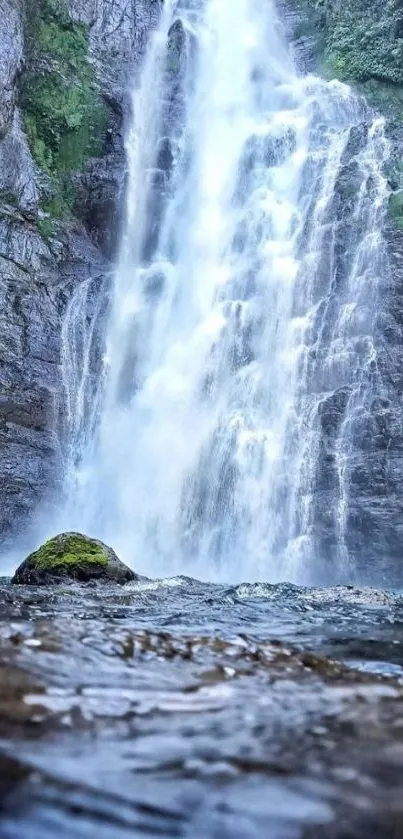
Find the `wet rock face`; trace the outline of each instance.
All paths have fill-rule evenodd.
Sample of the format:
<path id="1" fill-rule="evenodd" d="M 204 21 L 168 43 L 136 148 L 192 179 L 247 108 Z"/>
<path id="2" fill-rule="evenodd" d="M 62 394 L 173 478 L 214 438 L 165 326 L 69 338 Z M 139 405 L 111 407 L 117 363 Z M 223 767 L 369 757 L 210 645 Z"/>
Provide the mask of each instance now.
<path id="1" fill-rule="evenodd" d="M 2 19 L 2 34 L 0 46 L 0 73 L 2 93 L 0 99 L 0 139 L 4 137 L 10 126 L 13 118 L 16 96 L 16 77 L 21 67 L 23 56 L 23 29 L 21 13 L 23 8 L 18 0 L 0 0 L 0 12 Z"/>
<path id="2" fill-rule="evenodd" d="M 317 562 L 313 579 L 327 582 L 336 576 L 340 560 L 340 527 L 344 532 L 344 550 L 349 572 L 361 580 L 378 585 L 400 586 L 402 578 L 403 510 L 403 440 L 401 419 L 403 383 L 403 224 L 398 206 L 397 218 L 386 211 L 385 224 L 385 249 L 379 260 L 376 283 L 368 282 L 365 295 L 361 302 L 362 323 L 357 322 L 355 348 L 351 358 L 362 356 L 367 368 L 365 386 L 357 402 L 355 395 L 357 374 L 347 365 L 343 381 L 337 378 L 327 387 L 329 371 L 325 364 L 335 311 L 331 304 L 326 315 L 322 343 L 316 346 L 308 386 L 322 396 L 317 416 L 318 448 L 313 516 Z M 364 0 L 359 6 L 372 21 L 366 42 L 356 37 L 335 43 L 335 25 L 352 8 L 351 32 L 364 21 L 357 4 L 326 1 L 319 4 L 306 0 L 289 0 L 282 9 L 288 38 L 293 42 L 297 63 L 302 72 L 317 71 L 319 59 L 321 73 L 326 70 L 330 78 L 343 76 L 341 67 L 331 62 L 338 48 L 347 50 L 351 69 L 349 80 L 363 81 L 357 70 L 360 50 L 364 50 L 369 60 L 384 61 L 384 78 L 394 65 L 384 51 L 374 56 L 371 43 L 380 19 L 398 17 L 398 4 L 373 5 Z M 362 241 L 365 235 L 365 214 L 356 212 L 360 178 L 359 158 L 367 140 L 371 114 L 364 109 L 350 132 L 341 163 L 329 212 L 329 221 L 334 232 L 334 308 L 339 304 L 351 260 L 352 243 L 355 238 Z M 372 105 L 386 117 L 386 133 L 390 146 L 390 158 L 385 169 L 391 187 L 400 193 L 403 183 L 400 178 L 403 138 L 400 122 L 401 104 L 399 86 L 372 86 L 360 86 Z M 348 425 L 349 448 L 342 477 L 337 455 L 346 421 Z M 344 480 L 346 511 L 341 523 L 340 480 Z M 364 359 L 369 345 L 364 335 L 371 336 L 374 359 L 370 364 Z M 369 179 L 365 185 L 370 200 L 373 187 Z M 367 319 L 367 308 L 375 315 L 370 323 Z M 379 30 L 379 37 L 384 38 L 386 29 Z M 370 76 L 376 65 L 367 67 Z M 330 272 L 328 262 L 323 273 Z"/>
<path id="3" fill-rule="evenodd" d="M 302 72 L 315 72 L 315 36 L 310 32 L 306 32 L 304 26 L 306 14 L 304 5 L 296 0 L 279 0 L 279 8 L 284 25 L 286 36 L 291 45 L 294 60 L 298 68 Z"/>
<path id="4" fill-rule="evenodd" d="M 394 309 L 398 311 L 398 275 L 391 261 L 390 237 L 373 257 L 377 262 L 357 306 L 359 317 L 344 330 L 342 350 L 345 354 L 343 364 L 339 363 L 339 349 L 333 338 L 333 324 L 337 322 L 338 307 L 343 300 L 355 243 L 365 241 L 372 190 L 370 179 L 365 184 L 367 198 L 357 213 L 357 202 L 360 188 L 358 160 L 367 140 L 367 126 L 359 125 L 352 128 L 341 162 L 329 211 L 334 239 L 334 295 L 325 314 L 322 335 L 315 348 L 315 358 L 307 386 L 320 393 L 317 430 L 318 442 L 313 513 L 317 556 L 316 579 L 337 579 L 342 559 L 349 565 L 347 573 L 373 584 L 395 586 L 401 581 L 402 505 L 400 402 L 399 378 L 393 382 L 393 368 L 401 366 L 400 340 L 395 332 L 386 341 L 385 325 Z"/>
<path id="5" fill-rule="evenodd" d="M 126 87 L 130 70 L 144 52 L 149 30 L 155 27 L 158 21 L 161 7 L 161 0 L 68 0 L 68 9 L 73 20 L 84 24 L 88 27 L 91 51 L 103 89 L 104 95 L 111 101 L 121 103 L 126 94 Z"/>
<path id="6" fill-rule="evenodd" d="M 130 96 L 128 85 L 145 51 L 149 31 L 157 25 L 162 4 L 159 0 L 77 0 L 69 0 L 68 7 L 72 20 L 85 25 L 88 31 L 91 60 L 105 101 L 109 109 L 109 122 L 102 157 L 91 160 L 84 173 L 75 177 L 76 197 L 74 213 L 83 222 L 91 237 L 110 259 L 115 255 L 118 238 L 117 234 L 124 195 L 125 161 L 124 144 L 124 124 L 130 109 Z"/>
<path id="7" fill-rule="evenodd" d="M 100 541 L 86 537 L 78 533 L 65 533 L 52 538 L 24 560 L 17 570 L 12 580 L 12 584 L 21 584 L 38 586 L 70 581 L 87 582 L 91 581 L 123 584 L 138 579 L 133 571 L 123 564 L 112 549 Z"/>
<path id="8" fill-rule="evenodd" d="M 149 29 L 157 23 L 161 0 L 68 0 L 67 7 L 72 21 L 87 28 L 90 63 L 95 69 L 100 92 L 108 110 L 109 120 L 100 157 L 91 161 L 83 172 L 71 175 L 75 193 L 74 216 L 64 220 L 52 220 L 50 233 L 44 226 L 41 205 L 48 177 L 33 160 L 24 129 L 24 116 L 20 108 L 19 83 L 27 65 L 27 46 L 24 42 L 24 23 L 36 0 L 0 0 L 0 12 L 3 23 L 0 49 L 0 540 L 3 544 L 24 530 L 36 509 L 54 492 L 61 479 L 60 447 L 57 435 L 56 418 L 62 399 L 62 381 L 60 365 L 61 323 L 66 306 L 77 285 L 91 277 L 102 278 L 110 268 L 109 261 L 116 247 L 120 205 L 123 197 L 124 173 L 123 123 L 128 109 L 127 86 L 143 54 Z"/>
<path id="9" fill-rule="evenodd" d="M 185 122 L 186 108 L 186 74 L 188 63 L 194 60 L 195 46 L 190 35 L 185 29 L 182 20 L 178 17 L 169 29 L 163 88 L 164 92 L 161 119 L 161 132 L 154 150 L 154 173 L 146 209 L 147 222 L 145 226 L 146 232 L 142 246 L 141 257 L 145 263 L 151 262 L 158 248 L 159 236 L 166 203 L 170 195 L 170 181 L 175 155 L 182 133 Z"/>
<path id="10" fill-rule="evenodd" d="M 83 232 L 59 231 L 59 240 L 46 243 L 35 226 L 15 208 L 4 205 L 4 215 L 0 219 L 0 481 L 1 493 L 0 516 L 0 539 L 5 540 L 29 520 L 37 506 L 56 485 L 62 473 L 56 426 L 56 416 L 61 387 L 60 354 L 61 317 L 74 286 L 91 276 L 102 275 L 105 269 L 105 261 Z"/>

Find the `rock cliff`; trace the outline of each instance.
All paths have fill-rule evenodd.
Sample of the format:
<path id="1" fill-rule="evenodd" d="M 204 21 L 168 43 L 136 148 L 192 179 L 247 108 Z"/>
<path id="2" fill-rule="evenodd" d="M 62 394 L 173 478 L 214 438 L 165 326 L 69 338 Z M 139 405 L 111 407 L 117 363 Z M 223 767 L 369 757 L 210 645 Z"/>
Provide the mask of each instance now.
<path id="1" fill-rule="evenodd" d="M 380 262 L 378 288 L 368 288 L 368 298 L 376 294 L 376 318 L 373 328 L 373 347 L 374 357 L 367 390 L 350 429 L 351 449 L 348 460 L 348 492 L 345 537 L 351 572 L 371 583 L 401 585 L 401 557 L 403 538 L 403 439 L 402 435 L 403 359 L 403 187 L 402 163 L 403 131 L 403 8 L 400 0 L 344 0 L 286 0 L 286 21 L 295 43 L 296 54 L 302 69 L 314 70 L 330 79 L 336 78 L 350 84 L 365 97 L 372 109 L 386 118 L 386 136 L 390 146 L 386 173 L 391 194 L 385 221 L 385 253 Z M 318 562 L 322 565 L 324 580 L 328 573 L 323 558 L 336 567 L 335 522 L 336 493 L 335 454 L 350 395 L 349 387 L 341 387 L 329 396 L 324 393 L 320 415 L 320 446 L 316 482 L 315 525 L 318 536 Z M 336 193 L 330 209 L 338 242 L 337 265 L 349 252 L 349 227 L 354 206 L 354 173 L 358 157 L 363 148 L 372 116 L 370 111 L 361 116 L 352 130 L 338 177 Z M 355 227 L 361 221 L 354 218 Z"/>
<path id="2" fill-rule="evenodd" d="M 89 277 L 104 277 L 110 265 L 124 183 L 123 123 L 127 108 L 127 86 L 144 49 L 148 30 L 155 25 L 160 10 L 159 0 L 0 0 L 1 31 L 0 36 L 0 488 L 0 542 L 5 544 L 11 534 L 24 529 L 34 508 L 51 496 L 60 475 L 60 458 L 56 419 L 61 397 L 60 345 L 62 315 L 76 285 Z"/>

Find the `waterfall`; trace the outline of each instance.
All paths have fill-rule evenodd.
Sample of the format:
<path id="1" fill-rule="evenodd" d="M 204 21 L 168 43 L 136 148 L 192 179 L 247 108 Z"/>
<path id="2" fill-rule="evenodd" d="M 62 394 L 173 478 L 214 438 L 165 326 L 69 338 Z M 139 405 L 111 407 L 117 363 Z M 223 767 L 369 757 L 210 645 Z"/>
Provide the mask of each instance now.
<path id="1" fill-rule="evenodd" d="M 388 152 L 382 122 L 348 86 L 297 73 L 272 0 L 165 0 L 158 29 L 151 36 L 140 79 L 133 92 L 131 127 L 127 137 L 128 178 L 126 219 L 113 285 L 103 358 L 95 377 L 88 359 L 94 354 L 94 334 L 100 359 L 99 317 L 106 307 L 95 302 L 88 317 L 88 288 L 80 288 L 69 309 L 64 331 L 64 377 L 67 406 L 68 465 L 63 525 L 103 537 L 138 571 L 154 574 L 184 573 L 206 578 L 312 581 L 321 577 L 347 580 L 354 577 L 348 543 L 350 478 L 360 416 L 368 407 L 378 374 L 375 326 L 378 281 L 385 259 L 381 230 L 388 189 L 382 171 Z"/>

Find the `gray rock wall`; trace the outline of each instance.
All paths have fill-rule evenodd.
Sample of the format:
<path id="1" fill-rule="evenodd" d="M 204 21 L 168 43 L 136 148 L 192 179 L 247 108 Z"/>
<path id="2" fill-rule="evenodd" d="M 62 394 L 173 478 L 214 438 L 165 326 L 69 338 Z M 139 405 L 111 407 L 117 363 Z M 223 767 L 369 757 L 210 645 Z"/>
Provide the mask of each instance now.
<path id="1" fill-rule="evenodd" d="M 373 342 L 376 358 L 369 373 L 360 407 L 351 422 L 349 455 L 346 468 L 347 509 L 344 534 L 347 556 L 344 560 L 352 578 L 376 585 L 401 586 L 403 571 L 403 219 L 387 212 L 385 222 L 385 253 L 379 264 L 376 288 L 368 288 L 368 299 L 376 297 L 373 333 Z M 337 580 L 340 557 L 340 539 L 337 522 L 340 487 L 335 468 L 335 457 L 341 428 L 346 416 L 351 387 L 347 381 L 323 400 L 318 423 L 319 451 L 315 483 L 314 526 L 317 537 L 317 565 L 313 574 L 328 583 L 330 577 Z M 351 17 L 352 37 L 348 47 L 356 61 L 360 51 L 365 51 L 364 41 L 354 37 L 354 25 L 360 22 L 359 8 L 364 8 L 371 18 L 375 30 L 381 16 L 379 5 L 360 0 L 361 4 L 332 2 L 316 3 L 312 0 L 280 0 L 288 38 L 294 39 L 294 53 L 301 71 L 326 72 L 330 79 L 337 75 L 332 64 L 326 62 L 339 48 L 334 33 L 335 22 L 351 7 L 355 14 Z M 330 210 L 332 222 L 336 224 L 337 256 L 340 277 L 344 277 L 343 257 L 349 254 L 349 220 L 357 192 L 354 171 L 366 132 L 365 120 L 352 131 L 338 179 L 335 199 L 341 199 Z M 394 172 L 395 183 L 390 188 L 403 187 L 400 177 L 403 135 L 401 125 L 402 88 L 397 84 L 375 83 L 368 88 L 350 79 L 351 84 L 369 96 L 371 105 L 386 117 L 386 131 L 390 144 L 391 159 L 385 168 L 385 175 Z M 384 18 L 398 13 L 398 3 L 383 5 Z M 372 69 L 371 59 L 373 46 L 370 36 L 367 42 L 369 76 Z M 392 66 L 386 53 L 379 50 L 385 64 L 382 78 Z M 354 235 L 365 235 L 357 229 L 361 219 L 354 219 Z M 400 35 L 396 29 L 396 55 Z M 310 18 L 309 9 L 315 12 Z"/>
<path id="2" fill-rule="evenodd" d="M 76 176 L 76 217 L 57 224 L 51 237 L 43 237 L 38 219 L 42 174 L 33 161 L 23 129 L 23 121 L 18 102 L 18 77 L 24 70 L 24 18 L 34 0 L 0 0 L 0 377 L 0 545 L 26 530 L 36 508 L 54 496 L 61 476 L 61 467 L 56 417 L 61 395 L 60 347 L 62 316 L 75 285 L 91 276 L 102 276 L 110 267 L 108 260 L 116 241 L 117 203 L 123 198 L 124 162 L 122 125 L 127 108 L 127 87 L 143 52 L 148 30 L 158 21 L 159 0 L 68 0 L 69 11 L 73 19 L 88 25 L 91 59 L 94 63 L 102 94 L 110 109 L 111 119 L 103 156 L 90 162 L 85 172 Z"/>

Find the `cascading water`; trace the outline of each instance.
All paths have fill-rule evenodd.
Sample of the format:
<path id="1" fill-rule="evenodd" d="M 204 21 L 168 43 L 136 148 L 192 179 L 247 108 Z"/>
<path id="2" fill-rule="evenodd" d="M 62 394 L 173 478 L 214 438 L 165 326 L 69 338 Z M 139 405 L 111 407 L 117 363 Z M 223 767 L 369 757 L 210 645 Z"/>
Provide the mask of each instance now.
<path id="1" fill-rule="evenodd" d="M 342 579 L 351 576 L 346 539 L 350 469 L 356 422 L 372 389 L 376 372 L 376 351 L 373 339 L 377 280 L 384 260 L 381 229 L 387 190 L 381 169 L 388 151 L 381 120 L 372 118 L 364 102 L 342 84 L 297 75 L 271 0 L 166 0 L 158 30 L 151 37 L 140 84 L 133 93 L 133 123 L 127 139 L 128 183 L 126 222 L 108 322 L 103 372 L 95 390 L 89 362 L 95 329 L 82 312 L 88 289 L 81 289 L 70 307 L 65 328 L 65 375 L 70 455 L 63 526 L 82 530 L 108 540 L 139 571 L 157 574 L 189 573 L 200 577 L 311 581 L 321 565 Z M 327 429 L 334 401 L 340 408 L 340 420 Z"/>

